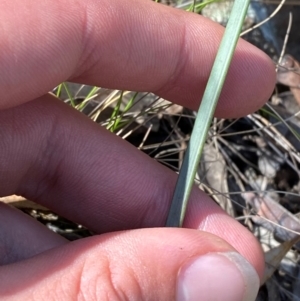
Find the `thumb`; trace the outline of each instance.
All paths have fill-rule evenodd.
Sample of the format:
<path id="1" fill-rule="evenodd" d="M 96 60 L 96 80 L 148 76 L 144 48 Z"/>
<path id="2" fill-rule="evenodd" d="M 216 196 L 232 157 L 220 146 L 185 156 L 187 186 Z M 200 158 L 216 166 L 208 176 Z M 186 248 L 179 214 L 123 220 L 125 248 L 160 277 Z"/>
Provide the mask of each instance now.
<path id="1" fill-rule="evenodd" d="M 43 300 L 47 295 L 47 300 L 167 300 L 189 301 L 198 300 L 247 301 L 254 300 L 259 287 L 259 278 L 253 267 L 227 243 L 209 233 L 189 229 L 153 228 L 110 233 L 81 240 L 50 250 L 30 259 L 0 268 L 0 297 L 6 300 Z"/>

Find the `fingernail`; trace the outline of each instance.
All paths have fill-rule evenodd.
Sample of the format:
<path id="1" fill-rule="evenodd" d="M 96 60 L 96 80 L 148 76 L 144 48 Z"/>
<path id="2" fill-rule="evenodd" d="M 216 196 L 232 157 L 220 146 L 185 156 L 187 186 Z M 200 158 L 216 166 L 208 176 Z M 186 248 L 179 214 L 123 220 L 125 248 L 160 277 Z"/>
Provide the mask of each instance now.
<path id="1" fill-rule="evenodd" d="M 259 278 L 256 271 L 246 259 L 236 252 L 229 252 L 227 253 L 209 253 L 194 259 L 180 269 L 177 280 L 177 284 L 176 301 L 207 301 L 211 300 L 234 301 L 254 301 L 257 295 L 259 287 Z"/>

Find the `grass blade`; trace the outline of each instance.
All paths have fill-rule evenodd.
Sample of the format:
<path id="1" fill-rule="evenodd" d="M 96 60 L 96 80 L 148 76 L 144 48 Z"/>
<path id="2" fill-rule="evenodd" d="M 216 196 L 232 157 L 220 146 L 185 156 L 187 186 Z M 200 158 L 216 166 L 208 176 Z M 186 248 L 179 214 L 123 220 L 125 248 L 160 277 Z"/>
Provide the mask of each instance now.
<path id="1" fill-rule="evenodd" d="M 68 96 L 72 107 L 74 108 L 76 107 L 74 98 L 73 97 L 68 87 L 64 81 L 62 84 L 62 85 L 64 88 Z"/>
<path id="2" fill-rule="evenodd" d="M 212 118 L 228 71 L 236 46 L 248 8 L 250 0 L 235 0 L 229 20 L 214 63 L 195 122 L 188 147 L 186 151 L 175 189 L 173 198 L 166 224 L 167 227 L 181 227 L 184 219 L 188 201 L 194 181 L 195 176 Z"/>

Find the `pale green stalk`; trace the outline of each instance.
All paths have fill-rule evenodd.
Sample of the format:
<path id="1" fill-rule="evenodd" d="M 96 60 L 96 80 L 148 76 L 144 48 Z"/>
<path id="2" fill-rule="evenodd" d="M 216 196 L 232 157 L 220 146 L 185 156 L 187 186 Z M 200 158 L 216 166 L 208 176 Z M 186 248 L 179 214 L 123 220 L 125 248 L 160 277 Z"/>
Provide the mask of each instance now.
<path id="1" fill-rule="evenodd" d="M 194 125 L 189 144 L 186 151 L 175 189 L 173 198 L 166 224 L 167 227 L 181 227 L 184 219 L 188 201 L 194 181 L 195 176 L 206 139 L 218 100 L 230 65 L 234 52 L 242 27 L 246 15 L 250 0 L 235 0 L 229 20 L 212 69 Z"/>
<path id="2" fill-rule="evenodd" d="M 84 99 L 80 104 L 76 106 L 76 109 L 80 111 L 83 110 L 88 103 L 91 99 L 101 88 L 100 88 L 96 86 L 92 87 L 94 88 L 91 88 L 90 92 L 86 95 Z"/>
<path id="3" fill-rule="evenodd" d="M 121 104 L 122 103 L 123 95 L 124 91 L 120 91 L 120 96 L 118 100 L 117 104 L 114 109 L 114 111 L 113 111 L 108 124 L 107 129 L 108 129 L 112 132 L 114 131 L 114 127 L 115 121 L 119 113 Z"/>
<path id="4" fill-rule="evenodd" d="M 59 97 L 60 97 L 61 92 L 62 88 L 62 84 L 61 84 L 57 87 L 56 96 Z"/>
<path id="5" fill-rule="evenodd" d="M 96 86 L 94 86 L 90 91 L 86 97 L 85 98 L 85 99 L 89 99 L 90 98 L 100 90 L 100 88 Z"/>
<path id="6" fill-rule="evenodd" d="M 122 119 L 125 113 L 126 114 L 128 112 L 133 105 L 136 98 L 139 92 L 135 92 L 135 93 L 132 97 L 128 102 L 125 107 L 123 111 L 116 119 L 113 126 L 113 132 L 117 131 L 120 127 L 122 127 L 126 125 L 127 121 L 123 122 Z"/>
<path id="7" fill-rule="evenodd" d="M 75 108 L 76 104 L 75 106 L 75 101 L 68 87 L 64 81 L 62 84 L 62 85 L 64 88 L 68 96 L 72 107 Z"/>

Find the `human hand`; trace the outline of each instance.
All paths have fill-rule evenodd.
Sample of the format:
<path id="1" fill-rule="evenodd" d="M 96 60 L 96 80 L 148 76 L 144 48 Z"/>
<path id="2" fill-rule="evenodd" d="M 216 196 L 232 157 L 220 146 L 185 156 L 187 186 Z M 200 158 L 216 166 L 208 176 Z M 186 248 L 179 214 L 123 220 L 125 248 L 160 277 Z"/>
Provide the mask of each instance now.
<path id="1" fill-rule="evenodd" d="M 64 217 L 84 225 L 101 235 L 72 242 L 67 241 L 18 211 L 2 204 L 0 208 L 1 243 L 0 296 L 6 300 L 188 300 L 218 300 L 227 301 L 254 300 L 264 265 L 260 246 L 252 234 L 225 213 L 200 190 L 193 189 L 184 225 L 187 229 L 163 228 L 167 215 L 176 181 L 176 174 L 156 162 L 74 110 L 45 93 L 65 80 L 112 88 L 153 92 L 169 100 L 197 110 L 223 31 L 222 27 L 202 17 L 143 0 L 36 1 L 32 0 L 17 1 L 12 0 L 0 2 L 1 40 L 0 83 L 2 90 L 0 106 L 1 161 L 1 195 L 19 194 L 46 206 Z M 261 106 L 271 93 L 275 82 L 274 66 L 267 56 L 244 41 L 240 41 L 237 48 L 216 113 L 220 117 L 237 117 L 245 115 Z"/>

